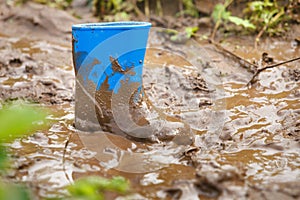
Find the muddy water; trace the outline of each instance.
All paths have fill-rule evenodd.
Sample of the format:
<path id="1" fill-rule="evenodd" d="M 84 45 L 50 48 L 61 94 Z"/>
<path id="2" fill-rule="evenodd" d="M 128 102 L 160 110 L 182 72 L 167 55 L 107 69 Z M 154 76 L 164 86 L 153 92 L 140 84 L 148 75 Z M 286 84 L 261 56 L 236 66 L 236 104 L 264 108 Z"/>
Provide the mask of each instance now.
<path id="1" fill-rule="evenodd" d="M 295 199 L 300 197 L 300 164 L 299 137 L 300 105 L 299 62 L 267 70 L 260 75 L 257 83 L 249 88 L 245 86 L 251 78 L 251 74 L 224 55 L 215 51 L 214 47 L 208 45 L 200 46 L 194 42 L 183 45 L 170 43 L 167 39 L 152 34 L 150 41 L 151 48 L 147 52 L 144 73 L 144 87 L 148 99 L 159 112 L 188 124 L 194 137 L 194 143 L 190 145 L 174 145 L 174 143 L 145 144 L 106 133 L 88 134 L 78 132 L 73 128 L 74 114 L 74 105 L 72 97 L 74 78 L 70 59 L 59 63 L 62 50 L 66 56 L 71 53 L 68 48 L 47 43 L 19 39 L 13 40 L 1 36 L 1 50 L 4 56 L 1 60 L 1 99 L 9 99 L 13 93 L 16 97 L 34 100 L 53 111 L 49 118 L 50 122 L 49 129 L 39 131 L 26 138 L 19 139 L 11 144 L 13 167 L 8 176 L 15 181 L 27 183 L 39 198 L 62 196 L 67 195 L 64 187 L 79 178 L 89 175 L 98 175 L 106 177 L 120 175 L 129 179 L 132 187 L 132 193 L 129 199 L 239 199 L 243 198 L 256 199 Z M 300 55 L 299 48 L 291 48 L 290 43 L 273 43 L 268 53 L 276 60 L 283 60 Z M 250 60 L 258 60 L 263 49 L 255 51 L 248 47 L 234 50 L 240 55 Z M 26 85 L 26 82 L 38 82 L 46 77 L 49 82 L 45 84 Z M 39 67 L 57 74 L 53 76 L 38 71 Z M 28 87 L 34 87 L 35 93 L 30 93 Z M 41 90 L 48 90 L 48 94 L 37 93 Z M 111 142 L 110 146 L 105 146 L 107 141 Z M 282 51 L 283 47 L 289 51 Z M 49 54 L 56 58 L 49 58 Z M 35 97 L 40 94 L 40 99 Z"/>

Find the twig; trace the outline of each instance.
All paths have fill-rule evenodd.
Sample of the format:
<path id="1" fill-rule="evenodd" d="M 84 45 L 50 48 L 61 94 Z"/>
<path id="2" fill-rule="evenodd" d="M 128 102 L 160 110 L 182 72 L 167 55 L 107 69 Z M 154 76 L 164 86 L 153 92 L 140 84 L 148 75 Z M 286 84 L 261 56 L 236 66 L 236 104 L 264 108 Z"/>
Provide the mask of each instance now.
<path id="1" fill-rule="evenodd" d="M 260 31 L 255 38 L 254 48 L 257 49 L 258 43 L 260 40 L 260 38 L 267 28 L 268 26 L 268 24 L 267 24 L 263 27 L 264 28 L 260 30 Z"/>
<path id="2" fill-rule="evenodd" d="M 215 36 L 218 29 L 221 23 L 222 19 L 221 15 L 222 13 L 220 12 L 218 16 L 218 18 L 216 22 L 212 33 L 210 39 L 212 41 L 214 41 Z M 234 0 L 225 0 L 224 7 L 225 10 L 233 1 Z"/>
<path id="3" fill-rule="evenodd" d="M 217 30 L 220 24 L 220 20 L 218 20 L 215 25 L 212 33 L 210 39 L 211 41 L 215 41 L 214 40 L 216 33 Z"/>
<path id="4" fill-rule="evenodd" d="M 241 65 L 249 71 L 253 73 L 256 71 L 254 70 L 258 68 L 258 65 L 255 64 L 250 62 L 243 58 L 224 48 L 224 47 L 212 40 L 213 41 L 209 41 L 220 50 L 228 54 L 229 54 L 229 56 L 233 57 L 238 60 Z"/>
<path id="5" fill-rule="evenodd" d="M 285 61 L 275 64 L 269 65 L 263 68 L 257 70 L 257 71 L 253 76 L 251 80 L 247 83 L 247 86 L 249 86 L 255 83 L 256 81 L 256 77 L 263 71 L 267 69 L 273 68 L 278 66 L 292 62 L 299 60 L 300 60 L 300 57 L 296 57 L 298 58 L 295 58 Z"/>
<path id="6" fill-rule="evenodd" d="M 179 5 L 179 13 L 182 13 L 183 9 L 183 0 L 179 0 L 178 4 L 179 3 L 178 7 Z"/>
<path id="7" fill-rule="evenodd" d="M 163 15 L 163 12 L 161 0 L 156 0 L 156 5 L 159 18 L 160 17 L 164 16 Z"/>
<path id="8" fill-rule="evenodd" d="M 65 176 L 69 183 L 71 184 L 74 182 L 72 182 L 70 177 L 69 176 L 69 175 L 66 171 L 66 165 L 65 167 L 66 162 L 66 158 L 67 148 L 69 144 L 71 138 L 73 134 L 71 133 L 69 133 L 69 134 L 66 141 L 63 152 L 63 156 L 62 160 L 63 170 Z"/>
<path id="9" fill-rule="evenodd" d="M 138 8 L 136 0 L 135 0 L 131 2 L 131 4 L 133 7 L 134 11 L 137 15 L 139 18 L 145 19 L 146 18 L 142 11 Z"/>
<path id="10" fill-rule="evenodd" d="M 148 19 L 150 15 L 149 1 L 150 0 L 145 0 L 144 4 L 145 14 Z"/>

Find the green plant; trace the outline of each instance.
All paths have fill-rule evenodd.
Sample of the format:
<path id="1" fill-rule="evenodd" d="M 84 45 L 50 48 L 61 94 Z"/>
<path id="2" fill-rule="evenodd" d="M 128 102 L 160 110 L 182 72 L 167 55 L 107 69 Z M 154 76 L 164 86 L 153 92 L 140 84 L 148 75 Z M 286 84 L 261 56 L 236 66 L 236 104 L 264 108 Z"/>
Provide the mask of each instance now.
<path id="1" fill-rule="evenodd" d="M 230 22 L 243 27 L 248 32 L 252 33 L 254 32 L 258 33 L 255 40 L 255 47 L 259 41 L 260 37 L 265 33 L 271 36 L 275 35 L 279 35 L 283 33 L 287 30 L 286 23 L 291 20 L 294 12 L 298 8 L 294 4 L 293 0 L 290 0 L 286 2 L 281 2 L 280 5 L 278 0 L 269 1 L 271 0 L 253 1 L 249 2 L 243 12 L 245 19 L 234 16 L 231 15 L 231 12 L 227 11 L 227 7 L 234 1 L 232 0 L 225 0 L 225 4 L 217 4 L 214 8 L 212 15 L 211 15 L 215 23 L 214 31 L 211 38 L 213 39 L 217 30 L 221 24 L 226 26 L 226 23 Z"/>
<path id="2" fill-rule="evenodd" d="M 128 15 L 129 12 L 133 10 L 134 10 L 134 6 L 130 1 L 120 0 L 93 0 L 93 11 L 95 16 L 98 16 L 106 21 L 113 21 L 130 20 L 130 15 Z"/>
<path id="3" fill-rule="evenodd" d="M 128 15 L 128 13 L 123 11 L 122 12 L 118 12 L 112 15 L 106 15 L 103 17 L 104 21 L 126 21 L 130 20 L 130 15 Z"/>
<path id="4" fill-rule="evenodd" d="M 190 38 L 196 34 L 196 33 L 199 29 L 199 27 L 186 27 L 185 30 L 185 32 L 188 38 Z"/>
<path id="5" fill-rule="evenodd" d="M 3 142 L 8 142 L 13 140 L 17 137 L 23 136 L 27 133 L 32 133 L 33 131 L 42 127 L 45 125 L 45 121 L 42 120 L 46 118 L 46 112 L 39 108 L 35 106 L 30 104 L 17 102 L 18 103 L 13 103 L 9 105 L 4 105 L 0 112 L 0 136 Z"/>
<path id="6" fill-rule="evenodd" d="M 269 0 L 265 0 L 263 1 L 255 1 L 248 3 L 247 7 L 244 11 L 244 12 L 249 19 L 257 28 L 257 30 L 260 30 L 265 29 L 264 31 L 272 35 L 281 33 L 284 30 L 280 30 L 277 25 L 281 23 L 282 21 L 287 20 L 289 19 L 289 15 L 285 15 L 285 7 L 283 6 L 278 6 L 277 1 L 270 2 Z"/>
<path id="7" fill-rule="evenodd" d="M 292 19 L 292 18 L 291 14 L 286 14 L 288 13 L 292 13 L 293 9 L 295 9 L 292 5 L 292 1 L 289 1 L 287 4 L 283 5 L 279 5 L 277 1 L 275 0 L 273 1 L 266 0 L 262 1 L 258 1 L 248 2 L 247 7 L 244 11 L 245 14 L 253 24 L 257 27 L 256 30 L 259 31 L 257 37 L 256 35 L 255 43 L 255 47 L 256 47 L 259 41 L 261 36 L 265 33 L 266 33 L 271 36 L 275 35 L 279 35 L 283 33 L 287 30 L 287 26 L 284 26 L 285 22 L 287 22 Z M 285 11 L 287 10 L 288 12 Z"/>
<path id="8" fill-rule="evenodd" d="M 19 184 L 7 183 L 3 182 L 5 181 L 0 181 L 0 199 L 7 200 L 5 199 L 18 200 L 28 200 L 32 199 L 29 191 L 25 186 Z"/>
<path id="9" fill-rule="evenodd" d="M 4 143 L 10 142 L 16 138 L 21 136 L 27 133 L 31 133 L 33 131 L 42 127 L 46 124 L 45 121 L 46 113 L 41 109 L 28 104 L 13 103 L 9 105 L 4 105 L 0 111 L 0 148 L 0 169 L 2 176 L 5 172 L 5 170 L 8 166 L 8 158 L 7 154 L 6 149 L 3 144 Z M 2 178 L 0 180 L 0 199 L 28 200 L 31 199 L 29 190 L 26 187 L 19 184 L 15 184 L 8 182 Z"/>
<path id="10" fill-rule="evenodd" d="M 5 169 L 9 167 L 7 152 L 3 144 L 10 142 L 17 138 L 33 132 L 44 127 L 47 124 L 45 119 L 47 114 L 43 109 L 31 104 L 17 102 L 2 106 L 0 110 L 0 160 L 0 171 L 2 175 L 5 175 Z M 115 192 L 119 194 L 125 194 L 129 189 L 129 182 L 122 177 L 115 177 L 111 179 L 106 179 L 99 177 L 87 177 L 77 180 L 74 184 L 67 187 L 67 188 L 71 195 L 69 199 L 92 200 L 99 200 L 104 199 L 104 192 L 108 191 Z M 3 178 L 0 178 L 0 199 L 27 200 L 32 199 L 28 188 L 20 184 L 15 184 L 7 181 Z"/>
<path id="11" fill-rule="evenodd" d="M 8 105 L 4 105 L 0 111 L 0 142 L 0 170 L 2 170 L 6 167 L 7 157 L 6 149 L 3 145 L 3 143 L 7 143 L 12 141 L 16 138 L 24 135 L 29 134 L 38 129 L 43 128 L 46 124 L 45 118 L 47 113 L 43 110 L 35 106 L 30 104 L 17 102 L 18 103 L 13 103 Z"/>
<path id="12" fill-rule="evenodd" d="M 215 23 L 215 27 L 214 34 L 217 28 L 218 29 L 221 24 L 225 24 L 229 22 L 233 23 L 236 25 L 241 26 L 247 29 L 255 29 L 256 27 L 255 25 L 251 23 L 248 19 L 243 19 L 239 17 L 231 15 L 231 12 L 227 11 L 227 7 L 232 3 L 232 0 L 225 0 L 225 3 L 223 4 L 218 4 L 215 6 L 213 11 L 211 15 Z"/>
<path id="13" fill-rule="evenodd" d="M 29 1 L 32 1 L 36 3 L 43 4 L 44 4 L 48 6 L 61 9 L 65 9 L 69 7 L 70 7 L 70 6 L 73 1 L 74 0 L 7 0 L 8 3 L 11 4 L 11 2 L 18 5 L 23 4 Z"/>
<path id="14" fill-rule="evenodd" d="M 69 186 L 68 189 L 71 195 L 71 199 L 78 200 L 103 200 L 104 198 L 104 192 L 106 191 L 115 192 L 120 194 L 124 194 L 128 192 L 129 188 L 129 184 L 127 180 L 122 177 L 114 177 L 111 179 L 107 179 L 99 177 L 91 176 L 92 177 L 88 177 L 77 180 L 74 184 Z"/>
<path id="15" fill-rule="evenodd" d="M 182 0 L 182 5 L 183 3 L 184 8 L 183 12 L 179 14 L 184 14 L 189 15 L 193 17 L 199 17 L 199 15 L 198 11 L 195 6 L 193 0 Z"/>
<path id="16" fill-rule="evenodd" d="M 123 0 L 109 0 L 107 1 L 101 1 L 101 4 L 105 4 L 105 8 L 108 10 L 111 10 L 115 12 L 120 11 L 124 2 Z"/>
<path id="17" fill-rule="evenodd" d="M 197 30 L 198 32 L 199 27 L 187 27 L 183 30 L 185 31 L 180 32 L 176 30 L 172 29 L 164 29 L 158 32 L 160 32 L 161 33 L 170 40 L 175 43 L 184 43 L 189 39 L 196 35 Z"/>
<path id="18" fill-rule="evenodd" d="M 170 36 L 170 40 L 177 43 L 183 43 L 189 39 L 193 36 L 194 36 L 196 32 L 197 32 L 199 28 L 197 27 L 186 27 L 183 32 L 179 32 L 175 30 L 171 30 L 167 31 Z"/>

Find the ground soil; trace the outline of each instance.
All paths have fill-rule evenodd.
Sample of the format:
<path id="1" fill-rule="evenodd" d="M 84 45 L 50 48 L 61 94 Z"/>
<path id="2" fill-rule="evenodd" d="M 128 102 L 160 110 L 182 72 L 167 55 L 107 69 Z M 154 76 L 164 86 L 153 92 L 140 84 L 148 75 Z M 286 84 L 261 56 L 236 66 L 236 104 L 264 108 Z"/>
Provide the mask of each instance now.
<path id="1" fill-rule="evenodd" d="M 71 25 L 75 23 L 97 21 L 84 11 L 84 19 L 78 20 L 68 12 L 33 3 L 27 3 L 21 6 L 9 6 L 2 0 L 0 6 L 0 102 L 19 99 L 37 103 L 53 111 L 49 117 L 51 124 L 48 130 L 41 130 L 28 137 L 17 140 L 11 144 L 13 168 L 7 177 L 14 181 L 27 183 L 38 199 L 66 195 L 65 186 L 77 178 L 89 175 L 99 175 L 107 177 L 121 175 L 129 179 L 132 185 L 132 193 L 129 199 L 290 199 L 300 199 L 300 155 L 299 151 L 300 143 L 300 80 L 299 61 L 267 70 L 258 77 L 258 81 L 250 87 L 245 86 L 254 74 L 241 61 L 206 41 L 189 40 L 175 44 L 161 29 L 152 29 L 149 38 L 149 49 L 146 56 L 144 74 L 144 86 L 148 100 L 156 109 L 155 113 L 163 113 L 165 117 L 165 124 L 176 122 L 188 124 L 188 130 L 193 136 L 192 144 L 183 137 L 178 137 L 174 143 L 145 144 L 107 133 L 93 134 L 80 133 L 73 128 L 75 75 L 72 64 L 71 33 Z M 265 38 L 257 50 L 253 48 L 253 36 L 232 36 L 222 41 L 222 46 L 250 62 L 260 62 L 262 53 L 266 52 L 277 62 L 300 56 L 299 37 L 300 25 L 292 25 L 292 31 L 281 38 Z M 208 19 L 201 21 L 187 20 L 177 21 L 173 18 L 169 22 L 171 28 L 204 23 L 206 28 L 199 32 L 208 33 L 212 30 Z M 161 24 L 166 24 L 166 19 L 161 19 Z M 69 147 L 65 147 L 66 141 L 69 141 Z M 165 131 L 173 131 L 169 126 Z M 156 17 L 154 24 L 159 21 Z"/>

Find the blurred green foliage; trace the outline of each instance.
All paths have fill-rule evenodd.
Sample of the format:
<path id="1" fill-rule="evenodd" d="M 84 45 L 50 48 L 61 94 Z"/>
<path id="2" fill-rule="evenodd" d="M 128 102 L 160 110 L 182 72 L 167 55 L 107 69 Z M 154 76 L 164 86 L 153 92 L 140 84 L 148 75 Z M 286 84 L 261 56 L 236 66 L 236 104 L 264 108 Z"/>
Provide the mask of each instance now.
<path id="1" fill-rule="evenodd" d="M 216 4 L 211 14 L 211 17 L 215 24 L 214 35 L 218 28 L 222 26 L 227 31 L 235 30 L 236 31 L 242 31 L 245 33 L 268 33 L 268 35 L 278 35 L 287 31 L 287 22 L 291 22 L 293 12 L 299 12 L 299 2 L 292 0 L 283 1 L 279 0 L 262 0 L 238 3 L 232 6 L 233 0 L 224 0 L 224 2 Z M 141 3 L 145 6 L 144 11 L 149 13 L 149 1 L 153 4 L 161 5 L 161 0 L 132 0 L 128 1 L 122 0 L 92 0 L 94 9 L 95 10 L 94 14 L 99 16 L 106 21 L 110 21 L 131 20 L 131 14 L 137 10 L 136 2 Z M 180 11 L 177 16 L 181 15 L 188 16 L 186 15 L 196 18 L 200 18 L 200 13 L 197 7 L 197 0 L 177 0 L 173 3 L 180 3 L 183 10 Z M 239 16 L 232 15 L 230 11 L 234 6 L 238 6 L 240 10 Z M 233 24 L 241 27 L 244 29 L 235 29 L 228 25 Z M 195 35 L 190 33 L 189 37 Z M 168 9 L 166 6 L 162 9 Z M 174 38 L 178 36 L 173 36 Z"/>
<path id="2" fill-rule="evenodd" d="M 9 166 L 8 158 L 6 149 L 4 145 L 6 143 L 11 142 L 18 137 L 23 136 L 27 134 L 31 134 L 35 131 L 45 127 L 47 120 L 46 121 L 47 112 L 43 109 L 34 105 L 21 102 L 11 103 L 7 105 L 3 105 L 0 111 L 0 174 L 3 176 L 0 179 L 0 199 L 7 200 L 5 199 L 18 200 L 28 200 L 33 199 L 28 188 L 20 184 L 11 183 L 3 178 L 5 175 L 5 171 Z M 129 191 L 129 182 L 122 177 L 115 177 L 111 179 L 107 179 L 99 177 L 88 177 L 77 180 L 74 184 L 67 187 L 67 188 L 71 196 L 62 199 L 81 200 L 99 200 L 104 199 L 104 193 L 107 191 L 114 192 L 120 194 L 124 194 Z"/>
<path id="3" fill-rule="evenodd" d="M 18 102 L 7 105 L 3 105 L 0 111 L 0 167 L 0 171 L 1 175 L 5 175 L 5 169 L 9 167 L 8 158 L 6 150 L 3 143 L 11 142 L 16 138 L 32 132 L 45 126 L 46 124 L 46 111 L 34 106 L 26 103 L 22 103 Z M 0 177 L 0 199 L 23 200 L 27 200 L 31 199 L 29 190 L 24 186 L 17 184 L 11 183 Z"/>
<path id="4" fill-rule="evenodd" d="M 238 26 L 240 25 L 244 27 L 245 28 L 255 29 L 256 27 L 247 19 L 243 19 L 239 17 L 233 16 L 232 17 L 231 12 L 227 11 L 227 9 L 228 5 L 233 1 L 227 0 L 226 0 L 224 4 L 216 4 L 212 13 L 212 17 L 215 23 L 219 25 L 219 24 L 223 23 L 224 24 L 228 22 L 231 22 Z"/>
<path id="5" fill-rule="evenodd" d="M 189 39 L 193 37 L 198 30 L 200 28 L 196 27 L 186 27 L 183 32 L 179 32 L 175 30 L 167 29 L 163 31 L 168 34 L 171 41 L 175 43 L 184 43 Z"/>
<path id="6" fill-rule="evenodd" d="M 101 177 L 91 176 L 92 177 L 88 177 L 77 180 L 74 184 L 69 186 L 68 189 L 71 195 L 72 199 L 77 200 L 103 200 L 104 198 L 104 192 L 108 191 L 113 192 L 120 194 L 126 194 L 129 190 L 129 182 L 125 179 L 122 177 L 114 177 L 111 179 L 106 179 Z"/>
<path id="7" fill-rule="evenodd" d="M 28 104 L 16 103 L 17 104 L 4 105 L 0 112 L 0 135 L 2 142 L 9 142 L 13 140 L 17 137 L 23 136 L 27 133 L 31 133 L 35 130 L 41 128 L 47 124 L 44 120 L 47 114 L 44 110 L 33 105 Z"/>
<path id="8" fill-rule="evenodd" d="M 149 2 L 151 1 L 153 5 L 156 5 L 156 12 L 155 12 L 159 17 L 163 13 L 162 10 L 162 0 L 107 0 L 92 0 L 93 7 L 93 11 L 95 16 L 99 16 L 105 20 L 113 21 L 117 21 L 117 19 L 126 20 L 130 19 L 130 14 L 135 13 L 139 14 L 143 12 L 138 8 L 137 3 L 143 5 L 145 11 L 151 9 L 147 6 L 149 6 Z M 182 11 L 178 12 L 177 16 L 184 15 L 186 15 L 194 17 L 199 17 L 199 13 L 195 6 L 194 0 L 175 0 L 174 3 L 179 3 L 182 5 L 183 9 Z"/>
<path id="9" fill-rule="evenodd" d="M 31 1 L 42 4 L 52 7 L 61 9 L 65 9 L 69 7 L 73 1 L 74 0 L 8 0 L 6 1 L 10 4 L 13 3 L 17 5 L 20 5 L 25 3 L 29 1 Z"/>
<path id="10" fill-rule="evenodd" d="M 57 8 L 64 9 L 68 8 L 71 4 L 73 0 L 34 0 L 35 2 L 45 4 L 51 7 L 55 7 Z"/>
<path id="11" fill-rule="evenodd" d="M 194 37 L 194 35 L 199 29 L 199 27 L 186 27 L 185 30 L 185 32 L 188 38 L 191 38 L 193 35 Z"/>
<path id="12" fill-rule="evenodd" d="M 297 3 L 296 0 L 283 1 L 277 0 L 269 1 L 271 0 L 251 1 L 244 5 L 243 12 L 239 13 L 244 16 L 242 17 L 232 16 L 228 9 L 229 5 L 232 4 L 233 0 L 225 0 L 224 4 L 216 4 L 212 13 L 211 16 L 215 23 L 214 32 L 213 30 L 212 38 L 214 38 L 216 32 L 221 25 L 227 30 L 227 23 L 230 22 L 243 27 L 242 31 L 245 33 L 258 33 L 255 40 L 256 41 L 255 45 L 256 47 L 260 37 L 266 33 L 270 36 L 276 35 L 280 35 L 285 32 L 289 30 L 289 23 L 298 20 L 293 19 L 294 13 L 299 13 L 299 8 L 300 2 Z"/>
<path id="13" fill-rule="evenodd" d="M 133 11 L 134 7 L 134 6 L 130 1 L 120 0 L 93 0 L 93 12 L 95 16 L 99 16 L 101 18 L 106 21 L 125 21 L 130 20 L 130 16 L 129 13 Z"/>
<path id="14" fill-rule="evenodd" d="M 5 181 L 0 181 L 0 199 L 3 200 L 28 200 L 32 199 L 32 198 L 29 191 L 25 186 L 19 184 L 7 183 L 3 182 Z"/>
<path id="15" fill-rule="evenodd" d="M 267 33 L 269 35 L 280 35 L 288 30 L 288 23 L 292 21 L 300 22 L 300 20 L 294 20 L 295 17 L 299 16 L 299 1 L 295 0 L 260 0 L 244 2 L 244 1 L 224 0 L 224 2 L 215 5 L 211 16 L 215 24 L 215 30 L 222 26 L 227 31 L 234 30 L 229 24 L 233 24 L 242 27 L 243 33 L 257 33 L 261 32 L 261 34 Z M 154 9 L 153 5 L 156 5 L 155 12 L 159 16 L 163 16 L 163 10 L 168 8 L 167 4 L 162 4 L 164 0 L 82 0 L 86 2 L 86 6 L 90 6 L 94 15 L 99 17 L 102 21 L 126 21 L 134 19 L 133 15 L 149 17 L 149 9 Z M 198 19 L 203 13 L 200 12 L 197 7 L 197 2 L 202 0 L 174 0 L 174 4 L 180 4 L 180 9 L 176 16 L 190 16 Z M 16 2 L 20 4 L 31 1 L 62 9 L 69 8 L 74 0 L 6 0 L 9 2 Z M 235 7 L 241 8 L 240 11 L 239 16 L 235 16 L 229 11 L 234 7 L 230 5 L 236 1 Z M 235 30 L 240 31 L 241 29 L 237 29 Z M 152 6 L 149 7 L 150 3 Z M 232 28 L 229 30 L 228 27 Z M 294 15 L 293 13 L 298 13 Z"/>
<path id="16" fill-rule="evenodd" d="M 0 170 L 3 170 L 7 165 L 7 157 L 6 148 L 4 148 L 3 143 L 12 142 L 15 138 L 23 136 L 27 134 L 30 134 L 36 130 L 41 129 L 47 124 L 45 119 L 47 114 L 45 110 L 31 104 L 18 102 L 14 103 L 3 105 L 0 111 L 0 128 L 1 126 L 0 133 Z"/>
<path id="17" fill-rule="evenodd" d="M 0 145 L 0 170 L 2 170 L 6 168 L 8 164 L 8 158 L 6 149 L 2 144 L 1 142 Z M 0 173 L 1 175 L 1 171 Z"/>
<path id="18" fill-rule="evenodd" d="M 290 4 L 281 5 L 280 6 L 276 0 L 272 1 L 266 0 L 262 1 L 253 1 L 248 3 L 246 8 L 244 12 L 247 18 L 255 25 L 258 31 L 264 29 L 267 34 L 272 35 L 283 33 L 285 31 L 283 27 L 279 26 L 282 22 L 286 22 L 291 19 L 290 15 L 286 14 L 287 9 L 289 8 L 293 8 L 288 6 Z"/>
<path id="19" fill-rule="evenodd" d="M 195 6 L 194 1 L 192 0 L 182 0 L 183 5 L 184 7 L 183 14 L 184 14 L 194 17 L 199 17 L 199 13 Z"/>

